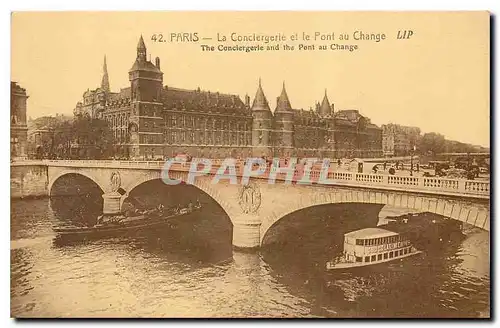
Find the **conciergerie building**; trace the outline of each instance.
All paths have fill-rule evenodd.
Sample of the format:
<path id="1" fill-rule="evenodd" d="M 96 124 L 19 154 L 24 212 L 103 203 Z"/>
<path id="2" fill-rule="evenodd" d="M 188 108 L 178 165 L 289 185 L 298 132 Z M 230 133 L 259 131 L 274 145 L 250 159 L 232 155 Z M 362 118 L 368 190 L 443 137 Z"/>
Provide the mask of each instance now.
<path id="1" fill-rule="evenodd" d="M 130 86 L 123 88 L 118 92 L 111 91 L 107 69 L 106 58 L 104 58 L 103 76 L 100 88 L 86 91 L 74 110 L 74 115 L 85 115 L 106 120 L 114 133 L 117 157 L 144 160 L 171 157 L 182 153 L 197 157 L 217 158 L 234 157 L 324 157 L 335 158 L 358 157 L 382 157 L 382 130 L 357 110 L 336 110 L 325 92 L 321 100 L 308 110 L 292 108 L 284 83 L 273 112 L 266 97 L 260 79 L 253 100 L 247 95 L 243 101 L 236 95 L 199 90 L 188 90 L 164 85 L 159 57 L 153 63 L 147 59 L 147 49 L 141 35 L 137 48 L 136 58 L 129 72 Z"/>

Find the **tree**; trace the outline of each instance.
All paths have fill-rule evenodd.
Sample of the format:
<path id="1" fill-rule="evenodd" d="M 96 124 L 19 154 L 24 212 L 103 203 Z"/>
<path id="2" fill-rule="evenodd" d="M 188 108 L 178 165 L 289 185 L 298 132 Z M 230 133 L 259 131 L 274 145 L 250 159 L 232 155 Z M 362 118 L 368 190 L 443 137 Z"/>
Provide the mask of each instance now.
<path id="1" fill-rule="evenodd" d="M 435 154 L 444 152 L 446 143 L 445 137 L 443 135 L 436 133 L 433 132 L 429 133 L 425 133 L 420 139 L 418 148 L 422 154 L 426 154 L 430 153 L 434 155 Z"/>
<path id="2" fill-rule="evenodd" d="M 52 147 L 52 157 L 63 158 L 96 159 L 103 159 L 111 156 L 113 147 L 114 140 L 112 132 L 109 128 L 106 121 L 99 119 L 95 119 L 85 116 L 76 116 L 72 122 L 60 122 L 54 129 Z"/>

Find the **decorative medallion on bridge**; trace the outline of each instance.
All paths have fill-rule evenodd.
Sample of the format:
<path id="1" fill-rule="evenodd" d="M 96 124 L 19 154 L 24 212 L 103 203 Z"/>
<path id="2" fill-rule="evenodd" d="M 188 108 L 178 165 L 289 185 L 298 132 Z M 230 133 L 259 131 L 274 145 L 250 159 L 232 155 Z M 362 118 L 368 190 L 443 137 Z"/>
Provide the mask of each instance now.
<path id="1" fill-rule="evenodd" d="M 251 213 L 255 213 L 259 208 L 261 204 L 261 195 L 260 190 L 257 184 L 251 182 L 247 185 L 241 185 L 239 192 L 239 203 L 242 209 L 243 213 L 247 214 Z"/>
<path id="2" fill-rule="evenodd" d="M 111 175 L 110 182 L 111 190 L 112 192 L 116 192 L 120 187 L 121 183 L 121 178 L 119 173 L 117 172 L 113 172 Z"/>

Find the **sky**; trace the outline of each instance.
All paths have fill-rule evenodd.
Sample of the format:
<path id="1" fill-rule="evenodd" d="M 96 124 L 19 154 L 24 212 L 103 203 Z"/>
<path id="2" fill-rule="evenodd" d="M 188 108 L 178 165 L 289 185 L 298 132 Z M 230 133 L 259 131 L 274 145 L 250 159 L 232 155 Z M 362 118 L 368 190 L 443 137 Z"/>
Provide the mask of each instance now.
<path id="1" fill-rule="evenodd" d="M 423 132 L 438 132 L 450 139 L 489 147 L 490 121 L 489 13 L 483 12 L 399 13 L 329 12 L 56 12 L 24 12 L 12 14 L 11 79 L 28 90 L 28 115 L 33 118 L 59 113 L 70 114 L 85 91 L 100 86 L 103 59 L 106 54 L 112 92 L 129 86 L 128 73 L 136 57 L 136 47 L 140 34 L 144 37 L 149 58 L 160 57 L 165 85 L 182 88 L 208 90 L 254 97 L 259 79 L 272 109 L 274 109 L 284 81 L 292 107 L 307 110 L 323 98 L 326 89 L 330 101 L 334 103 L 335 110 L 356 109 L 379 125 L 391 123 L 420 127 Z M 234 42 L 217 42 L 217 35 L 230 38 L 231 33 L 246 35 L 253 33 L 271 35 L 282 34 L 289 38 L 284 42 L 270 42 L 280 45 L 280 50 L 259 52 L 202 52 L 200 44 L 233 46 Z M 386 39 L 379 42 L 353 39 L 355 30 L 370 34 L 386 34 Z M 359 46 L 356 51 L 318 50 L 318 45 L 349 44 Z M 171 33 L 198 33 L 199 42 L 177 42 L 178 38 L 170 39 Z M 336 40 L 300 40 L 304 32 L 314 37 L 316 32 L 325 35 L 335 34 Z M 411 30 L 414 34 L 408 39 L 396 39 L 397 32 Z M 152 34 L 162 34 L 167 42 L 153 42 Z M 297 50 L 300 44 L 314 45 L 316 50 Z M 284 43 L 294 46 L 294 50 L 283 50 Z M 347 34 L 350 40 L 339 40 L 339 34 Z M 300 37 L 296 42 L 288 39 L 295 33 Z M 254 45 L 254 41 L 240 44 Z"/>

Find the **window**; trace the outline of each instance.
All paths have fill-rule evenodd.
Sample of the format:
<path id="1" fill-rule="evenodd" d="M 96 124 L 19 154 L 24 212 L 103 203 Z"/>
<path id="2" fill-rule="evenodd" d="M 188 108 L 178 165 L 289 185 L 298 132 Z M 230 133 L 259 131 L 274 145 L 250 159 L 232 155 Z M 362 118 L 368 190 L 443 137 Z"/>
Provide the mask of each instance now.
<path id="1" fill-rule="evenodd" d="M 408 248 L 408 253 L 411 253 L 412 251 L 411 247 Z"/>
<path id="2" fill-rule="evenodd" d="M 390 252 L 389 253 L 389 258 L 393 258 L 394 255 L 392 251 Z"/>
<path id="3" fill-rule="evenodd" d="M 365 262 L 370 262 L 370 257 L 368 256 L 365 257 Z"/>
<path id="4" fill-rule="evenodd" d="M 356 245 L 363 245 L 363 240 L 359 239 L 356 239 Z"/>
<path id="5" fill-rule="evenodd" d="M 357 257 L 356 255 L 356 262 L 362 262 L 362 257 Z"/>
<path id="6" fill-rule="evenodd" d="M 372 255 L 371 258 L 371 260 L 372 262 L 376 260 L 376 255 Z"/>
<path id="7" fill-rule="evenodd" d="M 382 254 L 378 254 L 377 259 L 377 260 L 381 261 L 379 260 L 382 260 Z"/>
<path id="8" fill-rule="evenodd" d="M 384 259 L 388 259 L 388 253 L 384 253 Z"/>

